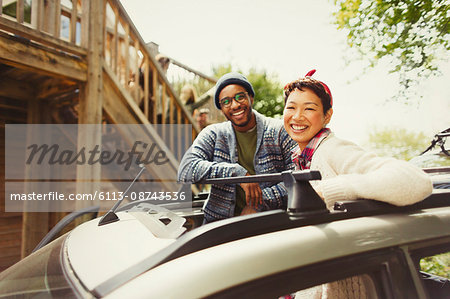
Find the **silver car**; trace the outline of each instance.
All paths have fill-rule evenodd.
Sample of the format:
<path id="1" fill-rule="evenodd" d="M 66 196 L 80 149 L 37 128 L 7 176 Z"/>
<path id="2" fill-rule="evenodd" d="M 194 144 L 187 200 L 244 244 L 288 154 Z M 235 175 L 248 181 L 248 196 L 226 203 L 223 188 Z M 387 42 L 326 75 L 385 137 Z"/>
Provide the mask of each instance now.
<path id="1" fill-rule="evenodd" d="M 312 170 L 250 177 L 254 180 L 283 180 L 289 189 L 289 205 L 287 211 L 277 210 L 237 217 L 202 225 L 201 199 L 195 202 L 194 208 L 188 211 L 180 209 L 171 210 L 148 202 L 136 202 L 110 212 L 116 219 L 105 216 L 86 222 L 40 249 L 0 274 L 0 298 L 13 297 L 48 298 L 201 298 L 310 298 L 311 291 L 318 290 L 327 285 L 357 278 L 364 282 L 364 294 L 346 294 L 344 298 L 449 298 L 450 283 L 448 279 L 422 272 L 419 263 L 422 258 L 438 254 L 450 252 L 450 189 L 436 189 L 430 197 L 412 206 L 396 207 L 375 201 L 363 200 L 336 203 L 334 211 L 329 212 L 307 182 L 321 176 Z M 229 178 L 222 181 L 230 183 L 244 178 Z"/>

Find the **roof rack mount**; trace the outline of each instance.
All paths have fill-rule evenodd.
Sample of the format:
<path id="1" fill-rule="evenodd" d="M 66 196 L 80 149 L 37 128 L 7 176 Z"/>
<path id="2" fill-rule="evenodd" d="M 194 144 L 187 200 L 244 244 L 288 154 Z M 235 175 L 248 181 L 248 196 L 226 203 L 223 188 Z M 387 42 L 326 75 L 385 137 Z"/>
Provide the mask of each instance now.
<path id="1" fill-rule="evenodd" d="M 283 182 L 288 192 L 288 212 L 293 216 L 301 216 L 315 214 L 324 214 L 329 212 L 325 204 L 309 183 L 310 180 L 321 180 L 321 175 L 319 171 L 309 170 L 295 171 L 289 170 L 281 173 L 271 174 L 265 174 L 246 176 L 223 178 L 206 179 L 202 182 L 209 184 L 228 184 L 249 183 L 272 182 L 274 183 Z"/>
<path id="2" fill-rule="evenodd" d="M 285 171 L 281 173 L 285 187 L 287 188 L 288 194 L 288 205 L 287 209 L 291 216 L 303 216 L 315 214 L 325 214 L 330 213 L 323 201 L 310 184 L 309 180 L 321 180 L 321 175 L 319 171 L 312 171 L 308 170 L 299 172 Z"/>

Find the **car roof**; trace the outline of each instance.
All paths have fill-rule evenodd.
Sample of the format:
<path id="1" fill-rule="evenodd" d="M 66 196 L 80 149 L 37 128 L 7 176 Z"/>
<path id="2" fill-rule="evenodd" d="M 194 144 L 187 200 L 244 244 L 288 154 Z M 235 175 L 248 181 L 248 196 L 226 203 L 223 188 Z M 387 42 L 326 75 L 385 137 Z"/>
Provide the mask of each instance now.
<path id="1" fill-rule="evenodd" d="M 287 171 L 280 174 L 270 174 L 220 179 L 214 179 L 216 183 L 232 183 L 236 180 L 260 180 L 283 181 L 289 192 L 288 211 L 277 210 L 226 219 L 201 226 L 182 235 L 184 218 L 147 202 L 142 202 L 132 206 L 127 211 L 115 213 L 113 209 L 107 214 L 119 215 L 117 222 L 103 224 L 96 220 L 74 230 L 69 236 L 67 242 L 68 257 L 74 270 L 82 281 L 88 281 L 86 286 L 96 297 L 102 297 L 142 275 L 162 266 L 167 267 L 174 261 L 210 249 L 260 236 L 264 238 L 271 234 L 281 233 L 294 229 L 310 227 L 324 225 L 329 227 L 350 220 L 361 221 L 357 226 L 364 227 L 363 217 L 393 217 L 398 214 L 404 216 L 418 213 L 422 210 L 444 207 L 444 225 L 450 228 L 448 220 L 448 208 L 450 204 L 450 193 L 445 190 L 435 190 L 431 196 L 423 201 L 413 205 L 402 207 L 396 207 L 385 203 L 368 200 L 359 200 L 336 203 L 335 210 L 331 213 L 309 184 L 309 180 L 320 179 L 320 174 L 316 171 L 303 171 L 299 172 Z M 86 258 L 92 248 L 104 254 L 98 260 L 95 256 Z M 167 219 L 167 225 L 161 222 L 163 214 Z M 376 243 L 383 247 L 382 242 L 375 238 Z M 424 225 L 425 231 L 429 231 L 429 226 Z M 440 229 L 444 235 L 450 232 Z M 94 244 L 89 249 L 85 244 Z M 320 236 L 321 230 L 314 230 Z M 99 270 L 91 271 L 94 267 Z M 326 254 L 322 257 L 327 258 Z"/>
<path id="2" fill-rule="evenodd" d="M 160 251 L 148 256 L 137 265 L 131 267 L 94 288 L 96 296 L 104 296 L 125 283 L 132 280 L 143 273 L 170 263 L 175 260 L 207 249 L 250 238 L 288 230 L 292 229 L 310 227 L 314 225 L 322 225 L 330 227 L 336 222 L 342 225 L 343 221 L 355 220 L 363 231 L 369 227 L 368 217 L 393 217 L 398 214 L 404 222 L 404 231 L 400 231 L 398 235 L 405 234 L 405 242 L 445 235 L 450 235 L 449 211 L 450 201 L 449 193 L 444 190 L 436 190 L 434 194 L 424 201 L 417 204 L 405 207 L 396 207 L 383 203 L 367 200 L 337 203 L 337 212 L 312 217 L 303 215 L 301 213 L 291 214 L 281 210 L 271 211 L 245 216 L 236 217 L 208 224 L 186 233 Z M 420 222 L 421 226 L 415 227 L 411 221 L 411 217 L 403 218 L 407 215 L 416 215 L 428 216 L 424 211 L 440 206 L 444 207 L 441 213 L 444 220 L 428 224 Z M 382 228 L 390 230 L 400 224 L 391 220 Z M 375 237 L 371 242 L 378 243 L 380 247 L 390 244 L 384 244 Z M 420 227 L 424 229 L 422 234 L 415 235 Z M 409 226 L 413 228 L 409 233 L 406 233 Z M 437 235 L 431 235 L 429 231 L 434 231 Z M 440 219 L 434 216 L 428 219 Z M 392 238 L 399 244 L 399 239 Z M 318 235 L 322 234 L 317 230 Z M 417 219 L 426 219 L 418 217 Z M 447 227 L 442 229 L 443 225 Z"/>

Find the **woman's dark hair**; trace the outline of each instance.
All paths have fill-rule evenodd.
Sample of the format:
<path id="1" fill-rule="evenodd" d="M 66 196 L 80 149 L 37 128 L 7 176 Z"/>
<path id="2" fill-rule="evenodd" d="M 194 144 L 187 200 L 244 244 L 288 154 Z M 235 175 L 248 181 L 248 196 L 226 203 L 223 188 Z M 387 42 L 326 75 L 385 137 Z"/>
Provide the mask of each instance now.
<path id="1" fill-rule="evenodd" d="M 292 92 L 296 89 L 301 90 L 299 91 L 304 91 L 305 88 L 309 89 L 317 95 L 321 100 L 323 106 L 323 110 L 324 114 L 331 108 L 331 97 L 324 88 L 323 83 L 308 76 L 307 77 L 296 80 L 289 83 L 284 87 L 285 102 L 286 104 L 287 99 Z"/>

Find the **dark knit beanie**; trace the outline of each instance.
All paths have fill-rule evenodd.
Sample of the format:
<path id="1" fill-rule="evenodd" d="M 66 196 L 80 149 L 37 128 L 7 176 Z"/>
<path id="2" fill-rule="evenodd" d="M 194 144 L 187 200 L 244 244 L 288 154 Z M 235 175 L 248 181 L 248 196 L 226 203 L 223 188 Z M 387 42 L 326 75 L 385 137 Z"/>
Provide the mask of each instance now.
<path id="1" fill-rule="evenodd" d="M 216 108 L 220 110 L 221 109 L 219 99 L 219 95 L 222 89 L 226 87 L 227 85 L 234 84 L 240 85 L 245 88 L 251 97 L 254 97 L 255 93 L 253 88 L 251 84 L 246 77 L 239 73 L 235 72 L 231 72 L 224 75 L 217 81 L 216 85 L 215 98 L 214 96 L 215 104 Z"/>

